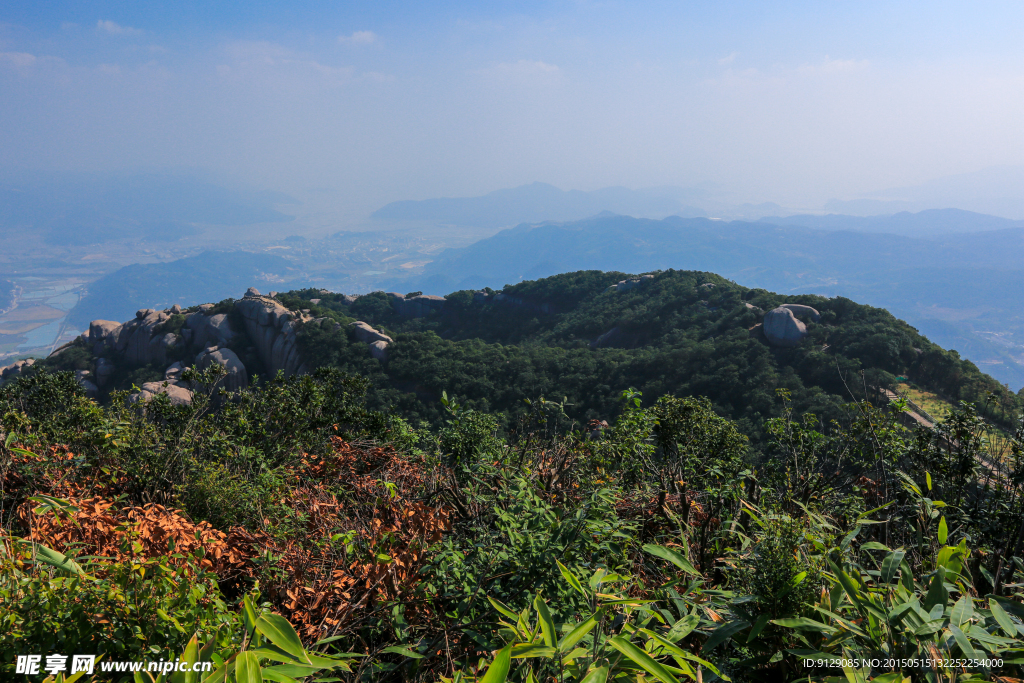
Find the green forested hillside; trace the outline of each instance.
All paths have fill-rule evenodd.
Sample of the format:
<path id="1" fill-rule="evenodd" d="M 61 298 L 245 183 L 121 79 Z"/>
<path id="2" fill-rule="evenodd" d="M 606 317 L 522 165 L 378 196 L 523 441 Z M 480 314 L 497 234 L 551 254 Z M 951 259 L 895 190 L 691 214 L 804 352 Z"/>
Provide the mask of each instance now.
<path id="1" fill-rule="evenodd" d="M 784 296 L 757 289 L 750 290 L 709 272 L 663 271 L 633 290 L 606 292 L 608 286 L 627 277 L 625 273 L 581 271 L 505 287 L 506 302 L 475 303 L 473 291 L 451 293 L 443 310 L 422 318 L 402 319 L 385 293 L 366 294 L 347 306 L 341 297 L 312 290 L 280 296 L 287 305 L 342 322 L 362 319 L 394 337 L 384 364 L 372 359 L 368 350 L 345 326 L 335 332 L 333 324 L 305 327 L 301 335 L 306 356 L 319 365 L 336 367 L 371 378 L 370 404 L 380 408 L 391 406 L 412 419 L 439 420 L 442 408 L 439 400 L 443 391 L 470 407 L 499 414 L 504 421 L 526 410 L 524 399 L 567 400 L 567 414 L 581 423 L 614 416 L 622 389 L 634 387 L 651 401 L 664 394 L 707 396 L 718 413 L 737 421 L 743 432 L 756 437 L 764 420 L 779 415 L 778 389 L 788 390 L 797 409 L 829 418 L 840 416 L 842 404 L 865 397 L 875 387 L 895 386 L 898 376 L 953 399 L 977 402 L 985 416 L 1008 423 L 1019 398 L 955 353 L 937 347 L 890 313 L 839 297 Z M 809 324 L 809 336 L 796 348 L 772 348 L 755 327 L 764 313 L 782 303 L 808 304 L 821 312 L 821 321 Z M 606 348 L 591 348 L 592 341 L 617 327 Z"/>

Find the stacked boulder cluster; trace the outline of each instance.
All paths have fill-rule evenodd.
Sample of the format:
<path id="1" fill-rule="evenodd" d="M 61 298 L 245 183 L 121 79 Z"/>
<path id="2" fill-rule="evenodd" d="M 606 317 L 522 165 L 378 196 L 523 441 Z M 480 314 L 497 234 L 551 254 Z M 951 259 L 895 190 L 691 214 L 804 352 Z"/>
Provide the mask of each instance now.
<path id="1" fill-rule="evenodd" d="M 162 381 L 144 383 L 134 400 L 146 401 L 158 394 L 166 394 L 173 404 L 191 403 L 192 387 L 181 378 L 187 364 L 202 370 L 215 364 L 223 367 L 226 373 L 217 384 L 232 393 L 248 386 L 250 373 L 230 345 L 237 341 L 241 331 L 233 328 L 229 313 L 214 313 L 214 304 L 203 304 L 190 312 L 176 305 L 166 310 L 140 309 L 129 322 L 95 320 L 79 339 L 53 353 L 59 354 L 75 344 L 86 345 L 96 358 L 93 371 L 80 370 L 75 373 L 89 396 L 96 396 L 119 367 L 131 367 L 166 363 L 171 357 L 186 358 L 167 365 Z M 234 302 L 234 309 L 239 315 L 252 347 L 247 349 L 259 357 L 266 373 L 272 376 L 281 371 L 287 376 L 305 373 L 308 369 L 300 356 L 296 341 L 296 323 L 311 320 L 304 312 L 294 313 L 272 298 L 263 296 L 251 287 L 242 299 Z M 4 378 L 13 377 L 22 370 L 19 366 L 15 372 L 5 373 Z M 27 365 L 33 361 L 20 361 Z"/>
<path id="2" fill-rule="evenodd" d="M 217 385 L 231 392 L 247 387 L 250 374 L 241 359 L 229 346 L 237 340 L 240 331 L 233 329 L 228 313 L 213 313 L 214 304 L 204 304 L 185 314 L 178 305 L 163 311 L 144 309 L 137 312 L 135 320 L 122 323 L 101 320 L 93 321 L 82 339 L 98 358 L 96 365 L 96 385 L 87 377 L 79 378 L 89 393 L 96 393 L 120 363 L 135 366 L 166 362 L 168 355 L 182 348 L 188 356 L 195 352 L 194 365 L 200 371 L 217 364 L 227 372 Z M 294 314 L 275 300 L 250 287 L 244 297 L 233 304 L 241 318 L 250 341 L 268 373 L 273 375 L 282 370 L 286 376 L 306 372 L 296 345 L 295 322 L 303 319 L 302 314 Z M 172 403 L 189 403 L 192 397 L 190 385 L 180 379 L 186 364 L 178 360 L 166 368 L 163 381 L 144 383 L 136 399 L 145 401 L 157 394 L 167 394 Z M 174 316 L 183 314 L 185 319 L 177 332 L 163 332 L 164 325 Z"/>

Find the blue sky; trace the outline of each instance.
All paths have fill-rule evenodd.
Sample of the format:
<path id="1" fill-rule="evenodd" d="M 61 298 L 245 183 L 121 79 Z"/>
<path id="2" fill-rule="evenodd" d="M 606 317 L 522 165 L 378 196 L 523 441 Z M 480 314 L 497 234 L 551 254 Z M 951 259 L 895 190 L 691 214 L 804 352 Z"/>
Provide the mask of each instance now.
<path id="1" fill-rule="evenodd" d="M 540 180 L 566 188 L 711 184 L 732 191 L 737 199 L 811 206 L 828 200 L 995 166 L 1024 164 L 1024 4 L 1017 2 L 720 2 L 323 3 L 209 2 L 0 2 L 0 166 L 11 169 L 111 172 L 162 169 L 197 169 L 258 186 L 301 194 L 319 190 L 360 211 L 394 199 L 468 195 Z"/>

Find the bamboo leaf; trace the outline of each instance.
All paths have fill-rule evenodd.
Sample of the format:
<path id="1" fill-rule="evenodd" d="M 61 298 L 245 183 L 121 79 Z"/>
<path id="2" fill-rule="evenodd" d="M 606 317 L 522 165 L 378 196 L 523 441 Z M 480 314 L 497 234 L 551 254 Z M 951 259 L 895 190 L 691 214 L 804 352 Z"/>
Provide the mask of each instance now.
<path id="1" fill-rule="evenodd" d="M 262 669 L 261 671 L 264 681 L 272 681 L 275 683 L 298 683 L 298 681 L 294 678 L 273 670 L 267 669 Z M 338 680 L 336 679 L 327 679 L 330 680 Z"/>
<path id="2" fill-rule="evenodd" d="M 565 580 L 570 584 L 570 586 L 576 590 L 585 597 L 589 597 L 581 584 L 574 574 L 560 562 L 556 560 L 556 563 Z"/>
<path id="3" fill-rule="evenodd" d="M 937 538 L 940 544 L 946 544 L 948 536 L 948 530 L 946 520 L 944 516 L 942 516 L 939 521 Z"/>
<path id="4" fill-rule="evenodd" d="M 825 624 L 805 617 L 793 618 L 772 620 L 771 623 L 788 628 L 800 630 L 809 630 L 829 633 L 837 631 L 834 627 Z"/>
<path id="5" fill-rule="evenodd" d="M 626 639 L 620 636 L 616 636 L 608 640 L 609 644 L 620 652 L 635 664 L 643 669 L 663 683 L 678 683 L 677 678 L 661 664 L 653 659 L 648 654 Z"/>
<path id="6" fill-rule="evenodd" d="M 539 617 L 542 634 L 545 645 L 552 649 L 556 644 L 555 635 L 555 626 L 550 611 L 539 593 L 535 599 L 534 605 Z"/>
<path id="7" fill-rule="evenodd" d="M 697 576 L 701 576 L 700 572 L 698 572 L 688 560 L 679 553 L 663 546 L 649 544 L 643 545 L 643 550 L 648 553 L 655 556 L 668 561 L 674 564 L 685 572 Z"/>
<path id="8" fill-rule="evenodd" d="M 996 599 L 990 597 L 989 602 L 989 608 L 995 620 L 1006 635 L 1011 638 L 1017 637 L 1017 630 L 1011 618 Z"/>
<path id="9" fill-rule="evenodd" d="M 704 644 L 701 651 L 704 652 L 709 652 L 723 642 L 730 638 L 734 634 L 750 626 L 750 624 L 744 620 L 738 620 L 726 623 L 718 627 Z"/>
<path id="10" fill-rule="evenodd" d="M 760 634 L 767 625 L 770 618 L 769 614 L 765 613 L 758 616 L 754 623 L 747 640 L 748 643 L 753 642 Z"/>
<path id="11" fill-rule="evenodd" d="M 537 658 L 551 658 L 557 653 L 556 649 L 552 647 L 540 644 L 521 644 L 513 644 L 511 656 L 514 659 Z"/>
<path id="12" fill-rule="evenodd" d="M 480 680 L 480 683 L 505 683 L 510 669 L 512 645 L 508 645 L 499 651 L 483 676 Z"/>
<path id="13" fill-rule="evenodd" d="M 312 667 L 294 664 L 279 664 L 275 666 L 263 668 L 264 678 L 270 678 L 265 674 L 273 672 L 294 678 L 304 678 L 314 674 L 320 669 L 317 667 Z"/>
<path id="14" fill-rule="evenodd" d="M 63 554 L 46 546 L 23 539 L 16 539 L 20 544 L 33 546 L 35 560 L 54 567 L 62 571 L 83 576 L 87 575 L 81 566 Z"/>
<path id="15" fill-rule="evenodd" d="M 570 650 L 596 626 L 598 622 L 598 617 L 601 612 L 599 611 L 577 626 L 559 642 L 558 648 L 562 653 Z"/>
<path id="16" fill-rule="evenodd" d="M 700 617 L 696 614 L 688 614 L 673 625 L 665 637 L 672 642 L 677 642 L 688 635 L 699 625 Z"/>
<path id="17" fill-rule="evenodd" d="M 950 618 L 950 623 L 955 626 L 960 627 L 972 617 L 974 612 L 971 599 L 965 595 L 960 598 L 954 605 L 951 611 Z"/>
<path id="18" fill-rule="evenodd" d="M 882 562 L 880 580 L 882 583 L 887 584 L 891 583 L 901 565 L 906 554 L 904 550 L 897 550 L 890 553 Z"/>
<path id="19" fill-rule="evenodd" d="M 487 599 L 496 610 L 510 619 L 517 620 L 519 615 L 499 601 L 487 595 Z"/>
<path id="20" fill-rule="evenodd" d="M 945 567 L 939 566 L 933 575 L 928 592 L 922 605 L 924 611 L 929 611 L 936 605 L 945 605 L 948 599 L 948 592 L 944 586 L 945 573 L 946 573 Z"/>
<path id="21" fill-rule="evenodd" d="M 169 683 L 194 683 L 198 678 L 198 673 L 191 670 L 193 665 L 199 660 L 199 648 L 197 635 L 193 635 L 187 644 L 182 654 L 179 659 L 179 661 L 188 663 L 188 673 L 177 671 L 168 678 Z"/>
<path id="22" fill-rule="evenodd" d="M 982 655 L 977 652 L 971 644 L 965 633 L 957 626 L 950 624 L 948 630 L 953 636 L 964 656 L 970 659 L 981 659 Z"/>
<path id="23" fill-rule="evenodd" d="M 593 668 L 588 671 L 586 676 L 579 683 L 604 683 L 607 681 L 609 673 L 609 667 L 605 666 L 600 666 L 602 667 Z"/>
<path id="24" fill-rule="evenodd" d="M 870 542 L 863 543 L 860 547 L 861 550 L 880 550 L 889 551 L 890 549 L 885 545 L 875 541 L 868 541 Z"/>
<path id="25" fill-rule="evenodd" d="M 288 621 L 280 615 L 269 613 L 261 616 L 255 623 L 256 629 L 261 633 L 272 643 L 301 662 L 309 662 L 308 658 L 297 633 Z"/>
<path id="26" fill-rule="evenodd" d="M 251 652 L 243 652 L 238 654 L 235 666 L 235 679 L 237 683 L 262 683 L 262 674 L 256 656 Z"/>

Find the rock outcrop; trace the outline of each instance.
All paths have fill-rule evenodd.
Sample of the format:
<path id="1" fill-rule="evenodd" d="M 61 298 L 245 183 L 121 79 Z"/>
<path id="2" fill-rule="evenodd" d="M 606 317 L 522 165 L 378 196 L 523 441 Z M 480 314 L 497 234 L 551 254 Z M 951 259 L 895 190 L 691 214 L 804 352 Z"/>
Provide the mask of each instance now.
<path id="1" fill-rule="evenodd" d="M 404 295 L 390 291 L 388 294 L 393 306 L 399 315 L 406 318 L 414 318 L 425 317 L 434 311 L 439 311 L 443 309 L 446 301 L 444 297 L 432 295 L 418 295 L 408 298 Z"/>
<path id="2" fill-rule="evenodd" d="M 393 339 L 377 330 L 368 324 L 362 321 L 357 321 L 350 324 L 354 329 L 356 337 L 361 341 L 371 344 L 375 342 L 393 343 Z"/>
<path id="3" fill-rule="evenodd" d="M 195 364 L 199 370 L 218 364 L 228 372 L 218 385 L 232 392 L 248 387 L 251 368 L 247 368 L 239 353 L 248 359 L 260 358 L 264 372 L 272 377 L 282 370 L 286 376 L 308 372 L 296 343 L 296 323 L 312 321 L 310 317 L 290 311 L 273 298 L 263 296 L 254 288 L 250 288 L 242 299 L 234 302 L 234 312 L 215 312 L 214 304 L 202 304 L 188 314 L 178 304 L 166 310 L 140 309 L 133 320 L 123 323 L 95 319 L 77 341 L 53 352 L 57 354 L 73 344 L 85 344 L 96 357 L 92 371 L 79 371 L 78 380 L 92 397 L 109 383 L 119 368 L 170 364 L 164 372 L 166 382 L 148 383 L 137 397 L 142 401 L 162 392 L 171 395 L 174 403 L 191 402 L 190 387 L 179 379 L 187 364 Z M 20 361 L 0 370 L 0 379 L 13 378 L 34 361 Z M 239 345 L 247 336 L 252 345 L 242 350 Z"/>
<path id="4" fill-rule="evenodd" d="M 240 313 L 245 323 L 246 331 L 257 351 L 267 373 L 273 377 L 281 370 L 286 377 L 307 372 L 307 367 L 303 362 L 297 346 L 296 335 L 296 326 L 297 316 L 273 298 L 260 295 L 254 288 L 250 288 L 242 300 L 235 302 L 235 307 Z"/>
<path id="5" fill-rule="evenodd" d="M 35 363 L 35 359 L 29 358 L 30 359 L 20 360 L 13 363 L 0 369 L 0 379 L 6 381 L 15 379 L 22 373 L 23 369 L 30 367 Z"/>
<path id="6" fill-rule="evenodd" d="M 388 356 L 388 342 L 382 341 L 377 341 L 370 344 L 370 352 L 372 357 L 382 362 L 386 361 Z"/>
<path id="7" fill-rule="evenodd" d="M 245 366 L 235 353 L 229 349 L 223 348 L 210 347 L 196 356 L 195 365 L 198 370 L 204 370 L 215 364 L 219 365 L 224 368 L 227 374 L 217 382 L 217 388 L 223 388 L 230 392 L 234 392 L 248 387 L 248 379 Z"/>
<path id="8" fill-rule="evenodd" d="M 188 389 L 175 383 L 167 381 L 161 382 L 149 382 L 145 383 L 140 387 L 141 391 L 128 399 L 134 403 L 144 403 L 148 402 L 158 395 L 162 394 L 166 394 L 172 405 L 189 405 L 192 401 L 192 392 Z"/>
<path id="9" fill-rule="evenodd" d="M 765 314 L 763 321 L 763 329 L 765 337 L 771 345 L 778 347 L 796 347 L 808 333 L 806 324 L 796 318 L 797 313 L 807 315 L 815 322 L 821 319 L 818 311 L 810 307 L 796 304 L 784 304 Z"/>
<path id="10" fill-rule="evenodd" d="M 389 336 L 382 333 L 363 321 L 357 321 L 350 324 L 353 329 L 357 339 L 368 344 L 370 348 L 371 355 L 376 359 L 382 362 L 386 361 L 388 356 L 388 345 L 393 343 L 393 339 Z"/>
<path id="11" fill-rule="evenodd" d="M 639 277 L 620 281 L 617 283 L 609 286 L 604 292 L 625 292 L 639 287 L 655 277 L 653 274 L 647 274 Z"/>
<path id="12" fill-rule="evenodd" d="M 820 322 L 820 315 L 818 311 L 812 307 L 799 304 L 790 304 L 781 304 L 778 308 L 785 308 L 793 312 L 797 316 L 805 316 L 810 317 L 813 322 Z"/>

